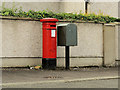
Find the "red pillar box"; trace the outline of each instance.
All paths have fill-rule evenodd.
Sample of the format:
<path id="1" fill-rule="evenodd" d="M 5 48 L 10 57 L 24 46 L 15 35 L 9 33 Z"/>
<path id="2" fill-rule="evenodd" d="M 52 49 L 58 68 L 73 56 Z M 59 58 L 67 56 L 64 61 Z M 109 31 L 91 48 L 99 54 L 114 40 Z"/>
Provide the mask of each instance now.
<path id="1" fill-rule="evenodd" d="M 45 19 L 41 19 L 40 22 L 42 22 L 43 37 L 43 42 L 42 40 L 43 44 L 43 49 L 42 54 L 43 52 L 42 61 L 42 67 L 45 69 L 55 69 L 56 67 L 56 62 L 57 48 L 57 36 L 56 23 L 58 20 L 54 18 L 43 18 Z"/>

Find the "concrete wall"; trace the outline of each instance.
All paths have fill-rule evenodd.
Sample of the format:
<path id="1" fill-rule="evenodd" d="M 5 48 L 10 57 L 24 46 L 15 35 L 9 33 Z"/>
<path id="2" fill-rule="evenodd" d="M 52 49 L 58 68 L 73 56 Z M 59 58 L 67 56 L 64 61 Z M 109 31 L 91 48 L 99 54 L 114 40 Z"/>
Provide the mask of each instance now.
<path id="1" fill-rule="evenodd" d="M 120 0 L 118 3 L 118 16 L 120 19 Z"/>
<path id="2" fill-rule="evenodd" d="M 2 42 L 3 46 L 2 51 L 2 57 L 41 57 L 42 55 L 41 48 L 42 50 L 41 42 L 42 44 L 42 40 L 41 36 L 42 38 L 41 24 L 38 20 L 38 22 L 34 21 L 29 21 L 13 20 L 2 20 Z"/>
<path id="3" fill-rule="evenodd" d="M 100 14 L 101 11 L 104 15 L 114 16 L 112 17 L 118 17 L 118 9 L 119 7 L 120 9 L 120 4 L 118 8 L 118 3 L 119 2 L 90 2 L 88 6 L 88 13 L 91 13 Z"/>
<path id="4" fill-rule="evenodd" d="M 116 55 L 116 45 L 115 40 L 116 42 L 116 38 L 115 34 L 116 36 L 115 29 L 115 25 L 111 24 L 113 25 L 109 24 L 106 24 L 104 27 L 104 65 L 107 66 L 114 66 L 115 65 Z"/>
<path id="5" fill-rule="evenodd" d="M 119 34 L 118 39 L 118 60 L 120 60 L 120 23 L 118 26 L 118 36 Z"/>
<path id="6" fill-rule="evenodd" d="M 81 0 L 81 2 L 63 2 L 65 1 L 61 2 L 60 1 L 60 6 L 59 10 L 60 12 L 64 12 L 71 13 L 69 12 L 78 13 L 81 11 L 83 14 L 85 10 L 84 11 L 85 4 L 84 0 Z"/>
<path id="7" fill-rule="evenodd" d="M 59 0 L 55 2 L 15 2 L 15 4 L 11 2 L 5 2 L 5 7 L 11 8 L 15 5 L 18 9 L 21 6 L 23 10 L 27 11 L 31 9 L 34 10 L 50 10 L 54 12 L 65 12 L 69 13 L 71 12 L 75 13 L 79 13 L 81 10 L 84 14 L 85 10 L 85 4 L 84 0 L 81 0 L 77 2 L 63 0 Z M 88 13 L 94 13 L 99 14 L 101 12 L 106 15 L 109 15 L 115 17 L 119 17 L 120 13 L 120 1 L 119 3 L 117 2 L 96 2 L 93 0 L 88 4 Z"/>
<path id="8" fill-rule="evenodd" d="M 5 4 L 5 7 L 10 8 L 12 8 L 14 5 L 17 9 L 18 8 L 22 7 L 22 10 L 26 11 L 31 10 L 39 11 L 40 9 L 40 11 L 45 10 L 50 10 L 54 12 L 59 12 L 59 6 L 60 8 L 59 2 L 13 2 L 15 3 L 11 2 L 6 2 L 1 4 Z"/>
<path id="9" fill-rule="evenodd" d="M 77 30 L 78 38 L 78 46 L 71 47 L 71 52 L 70 56 L 73 57 L 103 57 L 103 31 L 102 24 L 86 23 L 75 23 L 77 26 L 78 32 Z M 59 46 L 58 50 L 59 52 L 59 47 L 60 48 L 60 52 L 59 53 L 58 51 L 58 56 L 60 57 L 64 57 L 64 53 L 65 55 L 64 51 L 65 51 L 63 47 L 60 47 Z M 76 52 L 77 51 L 79 52 Z"/>
<path id="10" fill-rule="evenodd" d="M 2 21 L 0 19 L 0 56 L 3 56 L 2 55 Z M 2 58 L 0 57 L 0 68 L 2 65 Z"/>
<path id="11" fill-rule="evenodd" d="M 116 63 L 119 67 L 120 65 L 120 24 L 119 22 L 116 26 L 117 34 L 117 44 L 116 42 L 117 46 L 117 56 Z"/>
<path id="12" fill-rule="evenodd" d="M 116 60 L 120 60 L 120 24 L 116 24 L 116 51 L 117 55 L 116 53 L 117 57 Z"/>
<path id="13" fill-rule="evenodd" d="M 2 56 L 2 20 L 0 20 L 0 56 Z"/>
<path id="14" fill-rule="evenodd" d="M 105 24 L 104 27 L 104 36 L 103 34 L 104 40 L 104 65 L 107 66 L 113 66 L 118 65 L 116 66 L 120 65 L 120 24 L 119 23 L 116 23 L 112 24 Z"/>
<path id="15" fill-rule="evenodd" d="M 33 21 L 15 20 L 2 20 L 2 28 L 3 26 L 2 33 L 2 51 L 3 65 L 4 67 L 11 66 L 27 66 L 28 64 L 31 65 L 36 65 L 41 64 L 42 50 L 42 36 L 41 23 L 38 21 Z M 77 25 L 78 29 L 78 46 L 72 47 L 70 47 L 70 54 L 71 66 L 91 66 L 97 65 L 95 66 L 100 66 L 102 65 L 103 57 L 103 28 L 102 24 L 86 23 L 74 23 Z M 58 52 L 57 50 L 58 58 L 58 66 L 64 66 L 64 56 L 65 52 L 64 47 L 58 47 Z M 66 23 L 65 22 L 59 22 L 58 24 L 62 23 Z"/>
<path id="16" fill-rule="evenodd" d="M 3 66 L 17 66 L 36 65 L 41 64 L 42 50 L 42 35 L 41 24 L 39 21 L 35 21 L 15 20 L 2 20 L 2 27 L 0 27 L 0 33 L 2 37 L 0 37 L 0 46 L 0 50 L 2 50 L 2 52 L 0 52 L 0 57 L 4 58 L 3 59 Z M 78 46 L 72 47 L 70 49 L 70 54 L 71 66 L 93 66 L 95 65 L 100 66 L 103 64 L 103 60 L 104 60 L 104 64 L 108 65 L 113 65 L 115 62 L 115 60 L 120 60 L 120 35 L 119 37 L 120 29 L 119 31 L 120 25 L 116 25 L 116 29 L 110 30 L 105 30 L 105 32 L 103 32 L 103 25 L 101 24 L 87 23 L 80 23 L 76 22 L 75 24 L 77 25 L 78 29 Z M 15 2 L 16 7 L 18 7 L 22 6 L 23 10 L 27 11 L 31 9 L 34 10 L 51 10 L 54 12 L 70 12 L 79 13 L 81 9 L 84 14 L 85 9 L 85 5 L 84 0 L 81 2 L 65 2 L 65 0 L 60 1 L 62 2 Z M 90 2 L 88 6 L 88 12 L 91 13 L 95 12 L 93 13 L 99 14 L 101 10 L 105 15 L 115 16 L 113 17 L 119 17 L 120 1 L 119 3 L 115 2 Z M 65 52 L 64 47 L 58 47 L 57 56 L 58 54 L 58 66 L 65 66 L 65 61 L 64 56 Z M 5 6 L 10 8 L 15 5 L 12 4 L 14 3 L 7 2 L 6 1 Z M 107 53 L 109 48 L 114 47 L 115 44 L 115 48 L 111 48 L 112 53 Z M 111 37 L 111 34 L 113 37 L 110 42 L 108 37 Z M 60 22 L 57 24 L 64 23 L 68 23 L 66 22 Z M 111 42 L 110 46 L 107 44 Z M 111 58 L 108 56 L 111 55 Z M 114 53 L 115 50 L 115 55 Z"/>
<path id="17" fill-rule="evenodd" d="M 83 2 L 13 2 L 15 3 L 11 2 L 6 2 L 2 4 L 5 4 L 5 7 L 10 8 L 14 7 L 12 6 L 18 7 L 16 8 L 23 7 L 21 8 L 25 11 L 32 10 L 38 11 L 39 9 L 40 11 L 45 10 L 56 12 L 72 12 L 77 13 L 75 12 L 79 13 L 81 11 L 85 12 L 84 11 L 84 0 L 81 1 Z"/>
<path id="18" fill-rule="evenodd" d="M 115 23 L 115 48 L 116 58 L 114 58 L 118 61 L 120 61 L 120 23 Z"/>
<path id="19" fill-rule="evenodd" d="M 119 37 L 118 32 L 118 25 L 116 25 L 115 28 L 116 28 L 115 31 L 115 45 L 116 49 L 115 47 L 116 51 L 116 60 L 119 60 L 118 56 L 119 58 L 118 51 L 118 35 Z"/>

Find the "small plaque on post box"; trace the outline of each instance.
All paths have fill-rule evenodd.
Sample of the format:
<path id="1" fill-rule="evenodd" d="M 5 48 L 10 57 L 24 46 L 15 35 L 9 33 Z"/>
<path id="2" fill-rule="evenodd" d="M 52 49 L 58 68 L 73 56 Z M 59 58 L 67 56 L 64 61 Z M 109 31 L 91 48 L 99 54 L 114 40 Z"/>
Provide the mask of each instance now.
<path id="1" fill-rule="evenodd" d="M 55 37 L 55 30 L 51 30 L 51 37 Z"/>
<path id="2" fill-rule="evenodd" d="M 57 33 L 58 41 L 57 42 L 58 46 L 77 46 L 77 28 L 76 24 L 68 23 L 66 24 L 61 24 L 57 26 Z"/>

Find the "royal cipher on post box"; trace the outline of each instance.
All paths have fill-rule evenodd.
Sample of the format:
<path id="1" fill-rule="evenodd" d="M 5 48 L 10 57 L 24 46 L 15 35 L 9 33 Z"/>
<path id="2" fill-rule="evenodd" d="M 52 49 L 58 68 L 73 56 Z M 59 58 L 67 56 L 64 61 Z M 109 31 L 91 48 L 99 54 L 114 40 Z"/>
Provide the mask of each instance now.
<path id="1" fill-rule="evenodd" d="M 60 46 L 77 46 L 77 26 L 75 24 L 69 23 L 65 23 L 67 24 L 61 24 L 57 26 L 57 45 Z"/>
<path id="2" fill-rule="evenodd" d="M 43 18 L 45 19 L 41 19 L 40 22 L 42 22 L 42 28 L 43 38 L 42 36 L 43 40 L 42 38 L 43 45 L 42 43 L 43 48 L 41 49 L 43 49 L 42 52 L 42 67 L 45 69 L 55 69 L 56 67 L 56 62 L 57 48 L 57 36 L 56 23 L 58 20 L 54 18 Z"/>

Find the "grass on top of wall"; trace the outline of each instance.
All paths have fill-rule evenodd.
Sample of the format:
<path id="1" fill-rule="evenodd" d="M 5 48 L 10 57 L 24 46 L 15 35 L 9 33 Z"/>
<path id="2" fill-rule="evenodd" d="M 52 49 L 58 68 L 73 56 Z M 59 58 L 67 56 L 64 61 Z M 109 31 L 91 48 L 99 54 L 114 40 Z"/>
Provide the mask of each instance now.
<path id="1" fill-rule="evenodd" d="M 101 13 L 102 14 L 97 15 L 93 13 L 91 14 L 84 14 L 80 12 L 79 14 L 75 13 L 56 13 L 51 11 L 47 11 L 43 10 L 44 11 L 38 11 L 30 10 L 27 12 L 22 10 L 22 8 L 16 9 L 18 8 L 6 8 L 4 6 L 0 12 L 0 15 L 3 16 L 8 16 L 19 17 L 30 18 L 35 19 L 50 18 L 56 18 L 60 20 L 76 20 L 87 21 L 85 22 L 90 21 L 92 21 L 96 23 L 101 23 L 99 22 L 105 23 L 116 22 L 120 22 L 120 19 L 118 19 L 114 17 L 106 16 Z"/>

